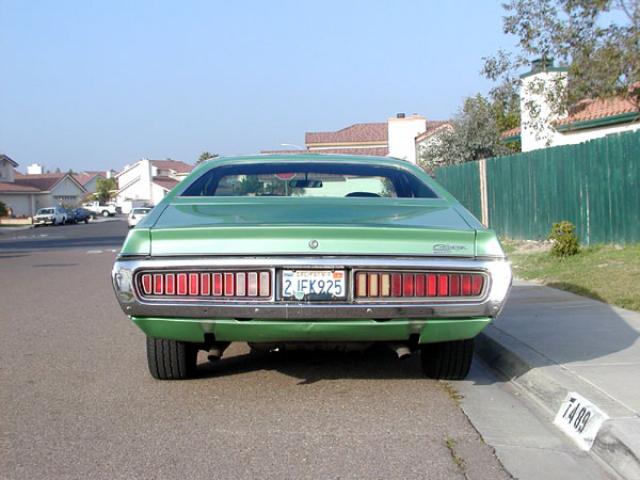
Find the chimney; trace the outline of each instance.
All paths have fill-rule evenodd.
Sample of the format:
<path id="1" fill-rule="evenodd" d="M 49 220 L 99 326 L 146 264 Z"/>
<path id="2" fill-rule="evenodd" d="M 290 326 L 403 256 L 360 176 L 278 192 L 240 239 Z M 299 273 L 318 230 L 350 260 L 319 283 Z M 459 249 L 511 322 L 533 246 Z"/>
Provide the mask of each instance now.
<path id="1" fill-rule="evenodd" d="M 38 175 L 43 173 L 43 166 L 37 163 L 34 163 L 27 166 L 27 174 L 30 175 Z"/>
<path id="2" fill-rule="evenodd" d="M 399 113 L 394 117 L 389 118 L 388 123 L 388 155 L 394 157 L 406 160 L 412 163 L 416 163 L 416 152 L 415 137 L 426 131 L 426 121 L 425 117 L 415 114 L 407 116 L 405 113 Z"/>
<path id="3" fill-rule="evenodd" d="M 521 139 L 522 151 L 524 152 L 546 147 L 549 143 L 553 144 L 553 137 L 558 134 L 552 124 L 555 120 L 565 117 L 566 113 L 560 114 L 556 112 L 550 100 L 554 95 L 550 94 L 557 87 L 565 88 L 567 83 L 567 68 L 554 66 L 553 58 L 544 57 L 531 61 L 531 70 L 521 76 L 520 97 L 521 125 Z M 537 115 L 532 115 L 531 105 L 538 111 Z"/>

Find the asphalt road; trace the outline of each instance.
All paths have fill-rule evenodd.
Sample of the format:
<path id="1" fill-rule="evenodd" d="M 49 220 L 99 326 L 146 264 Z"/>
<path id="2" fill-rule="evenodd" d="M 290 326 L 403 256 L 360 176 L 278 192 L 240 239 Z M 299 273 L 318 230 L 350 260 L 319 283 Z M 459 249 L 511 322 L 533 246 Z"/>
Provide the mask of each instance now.
<path id="1" fill-rule="evenodd" d="M 402 362 L 384 348 L 360 353 L 299 352 L 294 354 L 251 354 L 245 344 L 233 344 L 219 363 L 213 366 L 200 357 L 199 378 L 180 382 L 157 382 L 147 374 L 143 334 L 130 324 L 117 305 L 111 289 L 109 271 L 126 231 L 125 222 L 115 221 L 96 224 L 40 228 L 0 235 L 0 478 L 400 478 L 509 478 L 490 448 L 471 425 L 447 385 L 422 378 L 417 357 Z"/>

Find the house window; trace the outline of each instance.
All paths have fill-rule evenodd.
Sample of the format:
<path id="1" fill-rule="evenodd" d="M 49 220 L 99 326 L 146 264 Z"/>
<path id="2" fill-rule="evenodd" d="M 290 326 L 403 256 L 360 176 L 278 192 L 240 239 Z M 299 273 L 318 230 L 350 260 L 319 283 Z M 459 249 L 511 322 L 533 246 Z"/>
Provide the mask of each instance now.
<path id="1" fill-rule="evenodd" d="M 63 195 L 56 195 L 58 196 L 54 196 L 54 200 L 58 203 L 63 204 L 73 204 L 77 203 L 77 197 L 75 196 Z"/>

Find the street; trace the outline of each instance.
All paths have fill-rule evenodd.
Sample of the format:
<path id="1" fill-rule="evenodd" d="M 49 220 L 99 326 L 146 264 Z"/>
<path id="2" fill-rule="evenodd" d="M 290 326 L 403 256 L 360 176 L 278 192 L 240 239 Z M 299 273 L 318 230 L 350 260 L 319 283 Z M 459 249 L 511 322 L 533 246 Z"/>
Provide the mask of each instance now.
<path id="1" fill-rule="evenodd" d="M 32 229 L 4 234 L 0 237 L 0 292 L 2 305 L 0 345 L 0 404 L 0 478 L 488 478 L 509 478 L 490 445 L 486 444 L 460 408 L 461 397 L 450 384 L 423 379 L 417 356 L 402 362 L 389 350 L 381 348 L 359 353 L 308 352 L 255 354 L 244 344 L 233 344 L 219 363 L 210 365 L 201 352 L 197 380 L 159 383 L 147 373 L 144 335 L 125 318 L 114 298 L 108 274 L 127 229 L 122 220 L 97 223 Z M 525 423 L 531 423 L 513 395 L 495 382 L 477 361 L 468 381 L 461 382 L 468 410 L 490 402 L 495 409 L 504 406 Z M 570 449 L 564 441 L 555 441 L 554 449 Z"/>

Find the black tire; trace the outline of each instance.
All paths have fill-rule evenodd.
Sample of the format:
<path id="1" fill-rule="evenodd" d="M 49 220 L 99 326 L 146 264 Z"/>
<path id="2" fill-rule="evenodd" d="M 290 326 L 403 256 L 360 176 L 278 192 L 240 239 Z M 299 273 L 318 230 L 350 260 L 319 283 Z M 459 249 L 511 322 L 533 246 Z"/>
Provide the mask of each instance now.
<path id="1" fill-rule="evenodd" d="M 85 224 L 88 224 L 89 223 L 89 219 L 87 218 L 85 218 L 84 221 Z"/>
<path id="2" fill-rule="evenodd" d="M 191 378 L 194 374 L 196 369 L 198 348 L 196 344 L 185 342 L 151 337 L 147 337 L 147 356 L 149 371 L 154 378 L 161 380 L 177 380 Z"/>
<path id="3" fill-rule="evenodd" d="M 101 214 L 105 218 L 110 216 L 110 215 L 109 211 L 105 210 L 103 210 Z"/>
<path id="4" fill-rule="evenodd" d="M 466 339 L 468 340 L 453 341 L 421 345 L 421 361 L 424 374 L 430 378 L 436 379 L 457 380 L 462 380 L 467 376 L 473 359 L 474 339 Z"/>

